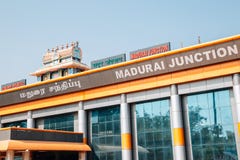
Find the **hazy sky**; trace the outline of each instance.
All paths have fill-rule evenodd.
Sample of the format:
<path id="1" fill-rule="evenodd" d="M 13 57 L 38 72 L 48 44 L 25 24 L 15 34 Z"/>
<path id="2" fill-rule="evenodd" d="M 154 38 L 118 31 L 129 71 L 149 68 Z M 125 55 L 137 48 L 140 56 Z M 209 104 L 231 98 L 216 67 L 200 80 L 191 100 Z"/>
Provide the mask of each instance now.
<path id="1" fill-rule="evenodd" d="M 48 48 L 51 48 L 74 41 L 78 41 L 83 52 L 83 62 L 89 65 L 91 61 L 108 57 L 123 53 L 126 53 L 128 57 L 131 51 L 167 42 L 171 42 L 172 49 L 180 48 L 181 43 L 185 46 L 193 45 L 197 43 L 198 36 L 200 36 L 202 42 L 206 42 L 238 34 L 240 30 L 240 0 L 158 0 L 123 0 L 119 1 L 107 0 L 69 0 L 65 1 L 57 0 L 43 0 L 39 1 L 29 0 L 9 0 L 0 2 L 0 57 L 1 61 L 0 65 L 1 69 L 0 84 L 2 84 L 27 78 L 28 83 L 32 83 L 36 82 L 36 78 L 28 75 L 42 67 L 42 58 Z"/>

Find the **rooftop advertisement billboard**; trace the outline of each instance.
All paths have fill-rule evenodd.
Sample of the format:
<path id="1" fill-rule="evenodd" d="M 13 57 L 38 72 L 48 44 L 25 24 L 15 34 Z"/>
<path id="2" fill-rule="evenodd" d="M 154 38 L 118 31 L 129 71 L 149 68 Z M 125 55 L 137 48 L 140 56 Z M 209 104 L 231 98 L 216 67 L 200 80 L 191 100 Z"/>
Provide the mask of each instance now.
<path id="1" fill-rule="evenodd" d="M 149 56 L 165 52 L 170 51 L 170 42 L 162 44 L 159 45 L 156 45 L 151 47 L 145 48 L 130 52 L 130 60 L 136 59 Z"/>
<path id="2" fill-rule="evenodd" d="M 17 81 L 5 84 L 1 85 L 1 90 L 3 91 L 9 89 L 18 87 L 26 85 L 26 79 L 22 79 L 22 80 Z"/>

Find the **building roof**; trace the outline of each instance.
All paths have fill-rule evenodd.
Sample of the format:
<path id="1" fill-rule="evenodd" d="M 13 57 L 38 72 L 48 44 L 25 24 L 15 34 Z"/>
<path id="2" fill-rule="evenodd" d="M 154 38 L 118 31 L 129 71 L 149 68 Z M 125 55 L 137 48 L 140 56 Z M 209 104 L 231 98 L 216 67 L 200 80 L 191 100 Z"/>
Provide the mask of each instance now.
<path id="1" fill-rule="evenodd" d="M 52 72 L 56 71 L 60 69 L 71 68 L 77 68 L 81 69 L 85 71 L 85 70 L 89 70 L 90 68 L 86 65 L 82 63 L 78 62 L 71 61 L 69 62 L 61 63 L 57 65 L 46 67 L 38 70 L 33 73 L 32 73 L 29 75 L 36 76 L 40 76 L 46 73 L 51 72 Z"/>

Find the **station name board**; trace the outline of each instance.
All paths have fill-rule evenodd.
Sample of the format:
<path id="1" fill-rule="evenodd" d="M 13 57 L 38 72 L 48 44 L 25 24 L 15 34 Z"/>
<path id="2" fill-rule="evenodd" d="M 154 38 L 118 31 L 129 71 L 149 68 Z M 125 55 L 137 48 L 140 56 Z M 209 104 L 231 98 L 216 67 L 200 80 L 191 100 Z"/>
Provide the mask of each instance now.
<path id="1" fill-rule="evenodd" d="M 1 84 L 1 89 L 2 91 L 5 90 L 18 87 L 26 85 L 26 79 L 24 79 L 14 82 L 9 83 L 2 85 Z"/>
<path id="2" fill-rule="evenodd" d="M 157 76 L 168 73 L 205 66 L 211 65 L 219 63 L 231 61 L 240 59 L 240 39 L 235 40 L 230 40 L 227 42 L 216 44 L 212 44 L 204 47 L 200 47 L 195 49 L 190 49 L 186 51 L 181 50 L 176 54 L 171 54 L 160 56 L 148 60 L 138 61 L 139 62 L 125 64 L 100 71 L 82 75 L 72 78 L 47 83 L 39 84 L 40 85 L 18 90 L 12 91 L 0 94 L 0 106 L 4 106 L 14 104 L 36 100 L 50 97 L 57 96 L 99 87 L 116 84 L 129 81 L 136 80 L 153 76 Z"/>
<path id="3" fill-rule="evenodd" d="M 170 42 L 167 43 L 158 45 L 147 48 L 142 49 L 130 52 L 130 60 L 136 59 L 149 56 L 165 52 L 170 51 Z"/>
<path id="4" fill-rule="evenodd" d="M 91 63 L 91 67 L 92 69 L 96 68 L 100 68 L 106 66 L 119 63 L 127 61 L 126 60 L 126 54 L 121 54 L 114 56 L 98 60 L 92 61 Z"/>

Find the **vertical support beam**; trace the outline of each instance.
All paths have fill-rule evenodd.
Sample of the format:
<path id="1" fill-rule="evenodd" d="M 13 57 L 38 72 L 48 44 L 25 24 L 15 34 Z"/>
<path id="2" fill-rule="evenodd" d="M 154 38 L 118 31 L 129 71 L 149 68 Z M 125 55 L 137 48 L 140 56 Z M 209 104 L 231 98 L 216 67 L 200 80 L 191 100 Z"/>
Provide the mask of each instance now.
<path id="1" fill-rule="evenodd" d="M 122 94 L 121 97 L 120 115 L 121 127 L 121 133 L 122 151 L 122 160 L 132 160 L 132 142 L 131 129 L 130 112 L 130 108 L 128 103 L 127 105 L 126 99 L 126 95 L 124 94 Z"/>
<path id="2" fill-rule="evenodd" d="M 8 150 L 6 153 L 6 160 L 14 160 L 14 151 L 12 150 Z"/>
<path id="3" fill-rule="evenodd" d="M 31 160 L 30 151 L 26 150 L 26 151 L 22 153 L 22 159 L 25 160 Z"/>
<path id="4" fill-rule="evenodd" d="M 28 111 L 27 116 L 27 128 L 34 128 L 34 119 L 32 117 L 32 111 Z"/>
<path id="5" fill-rule="evenodd" d="M 87 119 L 86 112 L 83 107 L 83 102 L 79 102 L 78 118 L 78 131 L 83 133 L 83 142 L 86 143 L 87 143 Z"/>
<path id="6" fill-rule="evenodd" d="M 236 134 L 237 132 L 236 139 L 236 143 L 238 154 L 238 159 L 240 156 L 240 146 L 239 148 L 240 144 L 240 75 L 238 74 L 234 74 L 233 77 L 233 93 L 234 99 L 233 97 L 235 104 L 235 110 L 237 114 L 236 113 L 237 119 L 237 129 Z"/>
<path id="7" fill-rule="evenodd" d="M 177 86 L 175 85 L 171 85 L 171 105 L 170 110 L 171 114 L 171 127 L 173 144 L 173 148 L 174 160 L 184 160 L 186 159 L 185 150 L 185 144 L 184 133 L 183 122 L 181 105 L 180 100 L 180 96 L 178 95 Z"/>
<path id="8" fill-rule="evenodd" d="M 136 104 L 132 104 L 131 107 L 131 111 L 132 127 L 132 136 L 133 152 L 133 158 L 134 160 L 138 160 L 139 159 L 138 152 L 138 145 L 137 130 L 137 123 L 136 108 Z"/>
<path id="9" fill-rule="evenodd" d="M 78 156 L 78 160 L 85 160 L 86 154 L 86 152 L 79 152 Z"/>
<path id="10" fill-rule="evenodd" d="M 2 128 L 2 124 L 1 119 L 2 119 L 0 115 L 0 128 Z"/>
<path id="11" fill-rule="evenodd" d="M 238 137 L 240 137 L 240 78 L 238 74 L 234 74 L 233 77 L 233 90 L 235 105 L 236 105 L 237 115 L 238 131 Z"/>
<path id="12" fill-rule="evenodd" d="M 78 131 L 83 133 L 83 143 L 87 144 L 87 113 L 84 109 L 83 104 L 83 102 L 79 102 L 78 118 Z M 84 152 L 79 152 L 79 160 L 80 160 L 80 158 L 81 156 L 81 160 L 86 160 L 87 158 L 87 154 Z"/>

